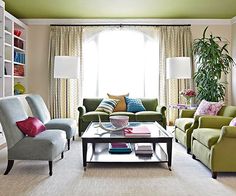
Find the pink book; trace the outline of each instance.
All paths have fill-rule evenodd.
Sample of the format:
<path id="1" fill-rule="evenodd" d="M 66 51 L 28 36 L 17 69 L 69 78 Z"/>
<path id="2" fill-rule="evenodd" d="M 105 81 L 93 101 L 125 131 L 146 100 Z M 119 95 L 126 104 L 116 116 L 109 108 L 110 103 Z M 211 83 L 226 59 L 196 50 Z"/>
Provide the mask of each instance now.
<path id="1" fill-rule="evenodd" d="M 149 131 L 148 127 L 144 126 L 139 126 L 137 127 L 129 128 L 125 128 L 124 131 L 125 134 L 132 134 L 130 135 L 135 134 L 151 134 L 150 129 Z"/>

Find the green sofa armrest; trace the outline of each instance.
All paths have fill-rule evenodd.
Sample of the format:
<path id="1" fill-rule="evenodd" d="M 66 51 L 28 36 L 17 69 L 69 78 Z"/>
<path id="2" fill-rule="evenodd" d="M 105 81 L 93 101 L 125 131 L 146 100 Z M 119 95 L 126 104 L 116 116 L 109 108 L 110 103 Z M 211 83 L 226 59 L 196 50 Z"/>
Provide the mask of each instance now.
<path id="1" fill-rule="evenodd" d="M 86 112 L 86 110 L 85 106 L 79 106 L 78 108 L 79 114 L 79 118 L 83 116 Z"/>
<path id="2" fill-rule="evenodd" d="M 199 127 L 197 128 L 211 128 L 220 129 L 224 126 L 230 125 L 229 124 L 232 119 L 232 117 L 215 116 L 201 116 L 199 119 Z"/>
<path id="3" fill-rule="evenodd" d="M 231 138 L 236 138 L 236 127 L 234 126 L 223 126 L 221 130 L 221 137 L 220 138 L 224 137 Z"/>
<path id="4" fill-rule="evenodd" d="M 196 111 L 197 110 L 184 109 L 182 110 L 181 110 L 180 114 L 180 118 L 193 118 Z"/>
<path id="5" fill-rule="evenodd" d="M 165 106 L 157 106 L 156 109 L 156 111 L 160 113 L 164 116 L 165 116 L 166 108 Z"/>

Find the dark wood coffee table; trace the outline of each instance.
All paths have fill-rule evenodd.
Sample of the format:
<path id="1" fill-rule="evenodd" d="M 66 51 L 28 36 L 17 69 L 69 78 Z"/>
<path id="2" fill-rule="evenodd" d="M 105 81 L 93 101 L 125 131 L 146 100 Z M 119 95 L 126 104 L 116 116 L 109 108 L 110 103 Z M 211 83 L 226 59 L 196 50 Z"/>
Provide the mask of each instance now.
<path id="1" fill-rule="evenodd" d="M 132 138 L 124 136 L 123 131 L 118 131 L 110 133 L 103 133 L 107 131 L 97 127 L 98 123 L 90 123 L 86 130 L 82 136 L 83 163 L 84 170 L 86 170 L 87 163 L 95 163 L 99 162 L 101 163 L 134 162 L 157 163 L 167 163 L 169 170 L 171 170 L 172 156 L 172 141 L 173 137 L 160 125 L 156 122 L 130 122 L 129 127 L 136 126 L 144 125 L 148 127 L 151 132 L 151 137 L 145 137 L 141 138 L 133 137 Z M 108 144 L 116 142 L 124 142 L 133 144 L 136 143 L 152 143 L 154 151 L 153 156 L 147 157 L 136 156 L 134 151 L 130 154 L 110 154 L 108 151 Z M 88 144 L 92 144 L 90 149 Z"/>

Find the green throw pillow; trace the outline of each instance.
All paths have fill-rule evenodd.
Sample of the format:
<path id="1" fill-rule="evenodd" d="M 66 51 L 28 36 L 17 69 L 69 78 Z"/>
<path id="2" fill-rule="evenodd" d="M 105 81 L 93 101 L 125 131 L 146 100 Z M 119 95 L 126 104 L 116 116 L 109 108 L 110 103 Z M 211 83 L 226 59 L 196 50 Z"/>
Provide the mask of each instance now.
<path id="1" fill-rule="evenodd" d="M 103 99 L 101 103 L 99 105 L 95 111 L 104 112 L 109 113 L 107 114 L 111 114 L 116 106 L 118 104 L 119 100 L 113 99 Z"/>

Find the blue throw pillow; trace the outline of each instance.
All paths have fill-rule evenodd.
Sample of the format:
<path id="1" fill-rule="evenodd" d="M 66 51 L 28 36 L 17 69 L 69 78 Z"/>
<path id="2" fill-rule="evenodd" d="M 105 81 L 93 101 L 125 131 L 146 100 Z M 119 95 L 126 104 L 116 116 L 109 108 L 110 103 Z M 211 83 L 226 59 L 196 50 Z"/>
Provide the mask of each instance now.
<path id="1" fill-rule="evenodd" d="M 127 112 L 135 112 L 146 111 L 145 107 L 143 105 L 141 100 L 139 99 L 132 98 L 126 97 L 125 98 L 127 106 Z"/>

